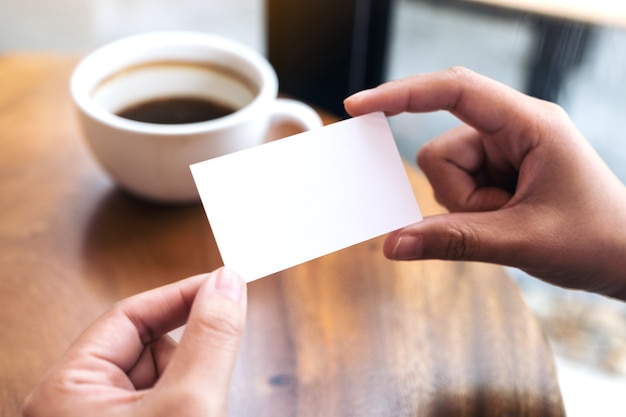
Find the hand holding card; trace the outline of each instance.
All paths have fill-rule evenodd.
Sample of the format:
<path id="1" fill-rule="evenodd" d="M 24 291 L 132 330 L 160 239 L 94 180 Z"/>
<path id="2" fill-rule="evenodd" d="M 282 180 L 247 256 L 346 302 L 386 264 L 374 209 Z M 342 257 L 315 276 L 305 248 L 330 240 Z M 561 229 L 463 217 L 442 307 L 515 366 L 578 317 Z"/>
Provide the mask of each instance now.
<path id="1" fill-rule="evenodd" d="M 225 265 L 240 273 L 248 282 L 381 235 L 421 220 L 421 215 L 388 124 L 382 113 L 376 113 L 347 120 L 280 140 L 192 165 L 191 170 Z"/>

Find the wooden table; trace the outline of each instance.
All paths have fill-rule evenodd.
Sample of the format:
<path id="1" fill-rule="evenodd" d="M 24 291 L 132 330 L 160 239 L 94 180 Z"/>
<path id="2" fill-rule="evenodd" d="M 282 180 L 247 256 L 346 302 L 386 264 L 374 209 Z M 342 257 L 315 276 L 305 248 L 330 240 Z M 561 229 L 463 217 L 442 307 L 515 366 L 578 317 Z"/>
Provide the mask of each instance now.
<path id="1" fill-rule="evenodd" d="M 567 19 L 597 25 L 601 25 L 622 27 L 626 27 L 626 2 L 619 0 L 461 0 L 464 1 L 478 3 L 530 13 L 541 15 L 558 19 Z"/>
<path id="2" fill-rule="evenodd" d="M 381 237 L 249 284 L 249 321 L 231 392 L 231 416 L 504 416 L 564 416 L 563 407 L 550 351 L 536 321 L 523 302 L 518 291 L 500 267 L 469 263 L 423 262 L 400 263 L 386 260 L 381 253 Z M 19 416 L 22 399 L 83 328 L 118 299 L 222 265 L 202 206 L 164 207 L 139 201 L 120 192 L 94 163 L 82 141 L 68 93 L 68 80 L 76 58 L 54 55 L 21 54 L 0 57 L 0 416 Z M 424 213 L 440 211 L 423 176 L 408 170 Z"/>

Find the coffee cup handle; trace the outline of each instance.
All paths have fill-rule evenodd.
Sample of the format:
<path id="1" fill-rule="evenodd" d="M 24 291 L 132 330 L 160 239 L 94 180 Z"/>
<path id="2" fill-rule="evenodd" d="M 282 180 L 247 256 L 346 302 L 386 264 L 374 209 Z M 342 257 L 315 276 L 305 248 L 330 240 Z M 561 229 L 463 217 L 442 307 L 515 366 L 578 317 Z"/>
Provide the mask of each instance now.
<path id="1" fill-rule="evenodd" d="M 323 126 L 323 123 L 318 113 L 310 106 L 302 102 L 292 99 L 278 98 L 274 105 L 272 117 L 272 123 L 275 124 L 288 122 L 297 124 L 304 130 L 312 130 Z"/>

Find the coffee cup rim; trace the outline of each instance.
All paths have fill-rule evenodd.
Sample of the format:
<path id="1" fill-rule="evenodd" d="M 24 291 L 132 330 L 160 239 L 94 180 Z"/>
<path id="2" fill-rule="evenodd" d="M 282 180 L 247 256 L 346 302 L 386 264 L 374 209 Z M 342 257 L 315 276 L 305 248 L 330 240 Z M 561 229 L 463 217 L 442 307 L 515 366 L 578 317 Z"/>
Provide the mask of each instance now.
<path id="1" fill-rule="evenodd" d="M 92 118 L 125 131 L 155 135 L 188 135 L 227 128 L 249 117 L 276 97 L 278 90 L 278 80 L 274 70 L 266 59 L 254 49 L 231 39 L 208 33 L 188 31 L 157 31 L 124 37 L 100 47 L 85 56 L 77 65 L 71 75 L 70 88 L 73 101 L 78 108 Z M 146 48 L 162 48 L 174 45 L 184 45 L 190 48 L 211 48 L 247 61 L 257 72 L 261 82 L 257 93 L 251 102 L 229 115 L 207 121 L 184 124 L 157 124 L 134 121 L 119 116 L 103 108 L 91 97 L 91 93 L 96 86 L 109 76 L 128 67 L 160 61 L 164 58 L 146 58 L 140 53 L 133 57 L 134 52 L 147 50 Z M 106 57 L 119 57 L 119 61 L 113 61 L 107 68 L 101 66 Z M 174 56 L 168 59 L 193 62 L 191 58 L 185 58 Z"/>

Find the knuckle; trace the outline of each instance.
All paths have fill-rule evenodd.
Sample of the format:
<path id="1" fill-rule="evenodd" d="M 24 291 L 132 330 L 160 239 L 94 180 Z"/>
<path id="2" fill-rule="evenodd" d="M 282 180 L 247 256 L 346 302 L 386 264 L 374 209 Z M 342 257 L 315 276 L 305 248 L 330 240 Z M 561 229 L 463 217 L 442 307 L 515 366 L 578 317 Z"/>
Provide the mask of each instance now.
<path id="1" fill-rule="evenodd" d="M 558 104 L 553 102 L 547 101 L 543 101 L 546 110 L 550 112 L 556 116 L 563 117 L 567 117 L 567 114 L 565 110 Z"/>
<path id="2" fill-rule="evenodd" d="M 443 71 L 449 77 L 456 89 L 456 94 L 453 95 L 454 101 L 448 104 L 448 110 L 453 111 L 457 106 L 460 99 L 463 95 L 462 92 L 464 87 L 472 84 L 476 82 L 478 74 L 471 70 L 465 67 L 461 66 L 452 66 Z"/>
<path id="3" fill-rule="evenodd" d="M 231 340 L 238 339 L 242 336 L 244 327 L 242 318 L 234 312 L 228 311 L 228 309 L 213 310 L 211 314 L 203 319 L 199 323 L 207 333 L 211 335 L 216 342 L 226 342 Z"/>
<path id="4" fill-rule="evenodd" d="M 423 144 L 420 148 L 417 154 L 416 161 L 419 167 L 423 170 L 429 169 L 432 160 L 435 155 L 437 155 L 437 149 L 438 147 L 436 141 L 431 140 Z"/>
<path id="5" fill-rule="evenodd" d="M 451 196 L 447 190 L 435 190 L 434 195 L 435 201 L 440 205 L 444 207 L 450 212 L 455 212 L 459 211 L 460 206 L 456 203 L 454 194 Z"/>
<path id="6" fill-rule="evenodd" d="M 473 228 L 466 224 L 449 224 L 447 233 L 449 237 L 447 246 L 445 250 L 446 259 L 453 260 L 474 260 L 477 256 L 479 247 L 477 234 Z"/>
<path id="7" fill-rule="evenodd" d="M 541 101 L 541 103 L 538 107 L 538 111 L 540 111 L 544 118 L 548 118 L 552 120 L 557 121 L 561 123 L 569 123 L 570 118 L 565 109 L 558 104 L 552 102 L 546 101 Z"/>
<path id="8" fill-rule="evenodd" d="M 453 65 L 455 66 L 448 67 L 447 69 L 443 70 L 448 73 L 451 78 L 456 78 L 454 79 L 462 80 L 469 77 L 473 77 L 475 73 L 471 70 L 466 67 L 458 65 Z"/>

